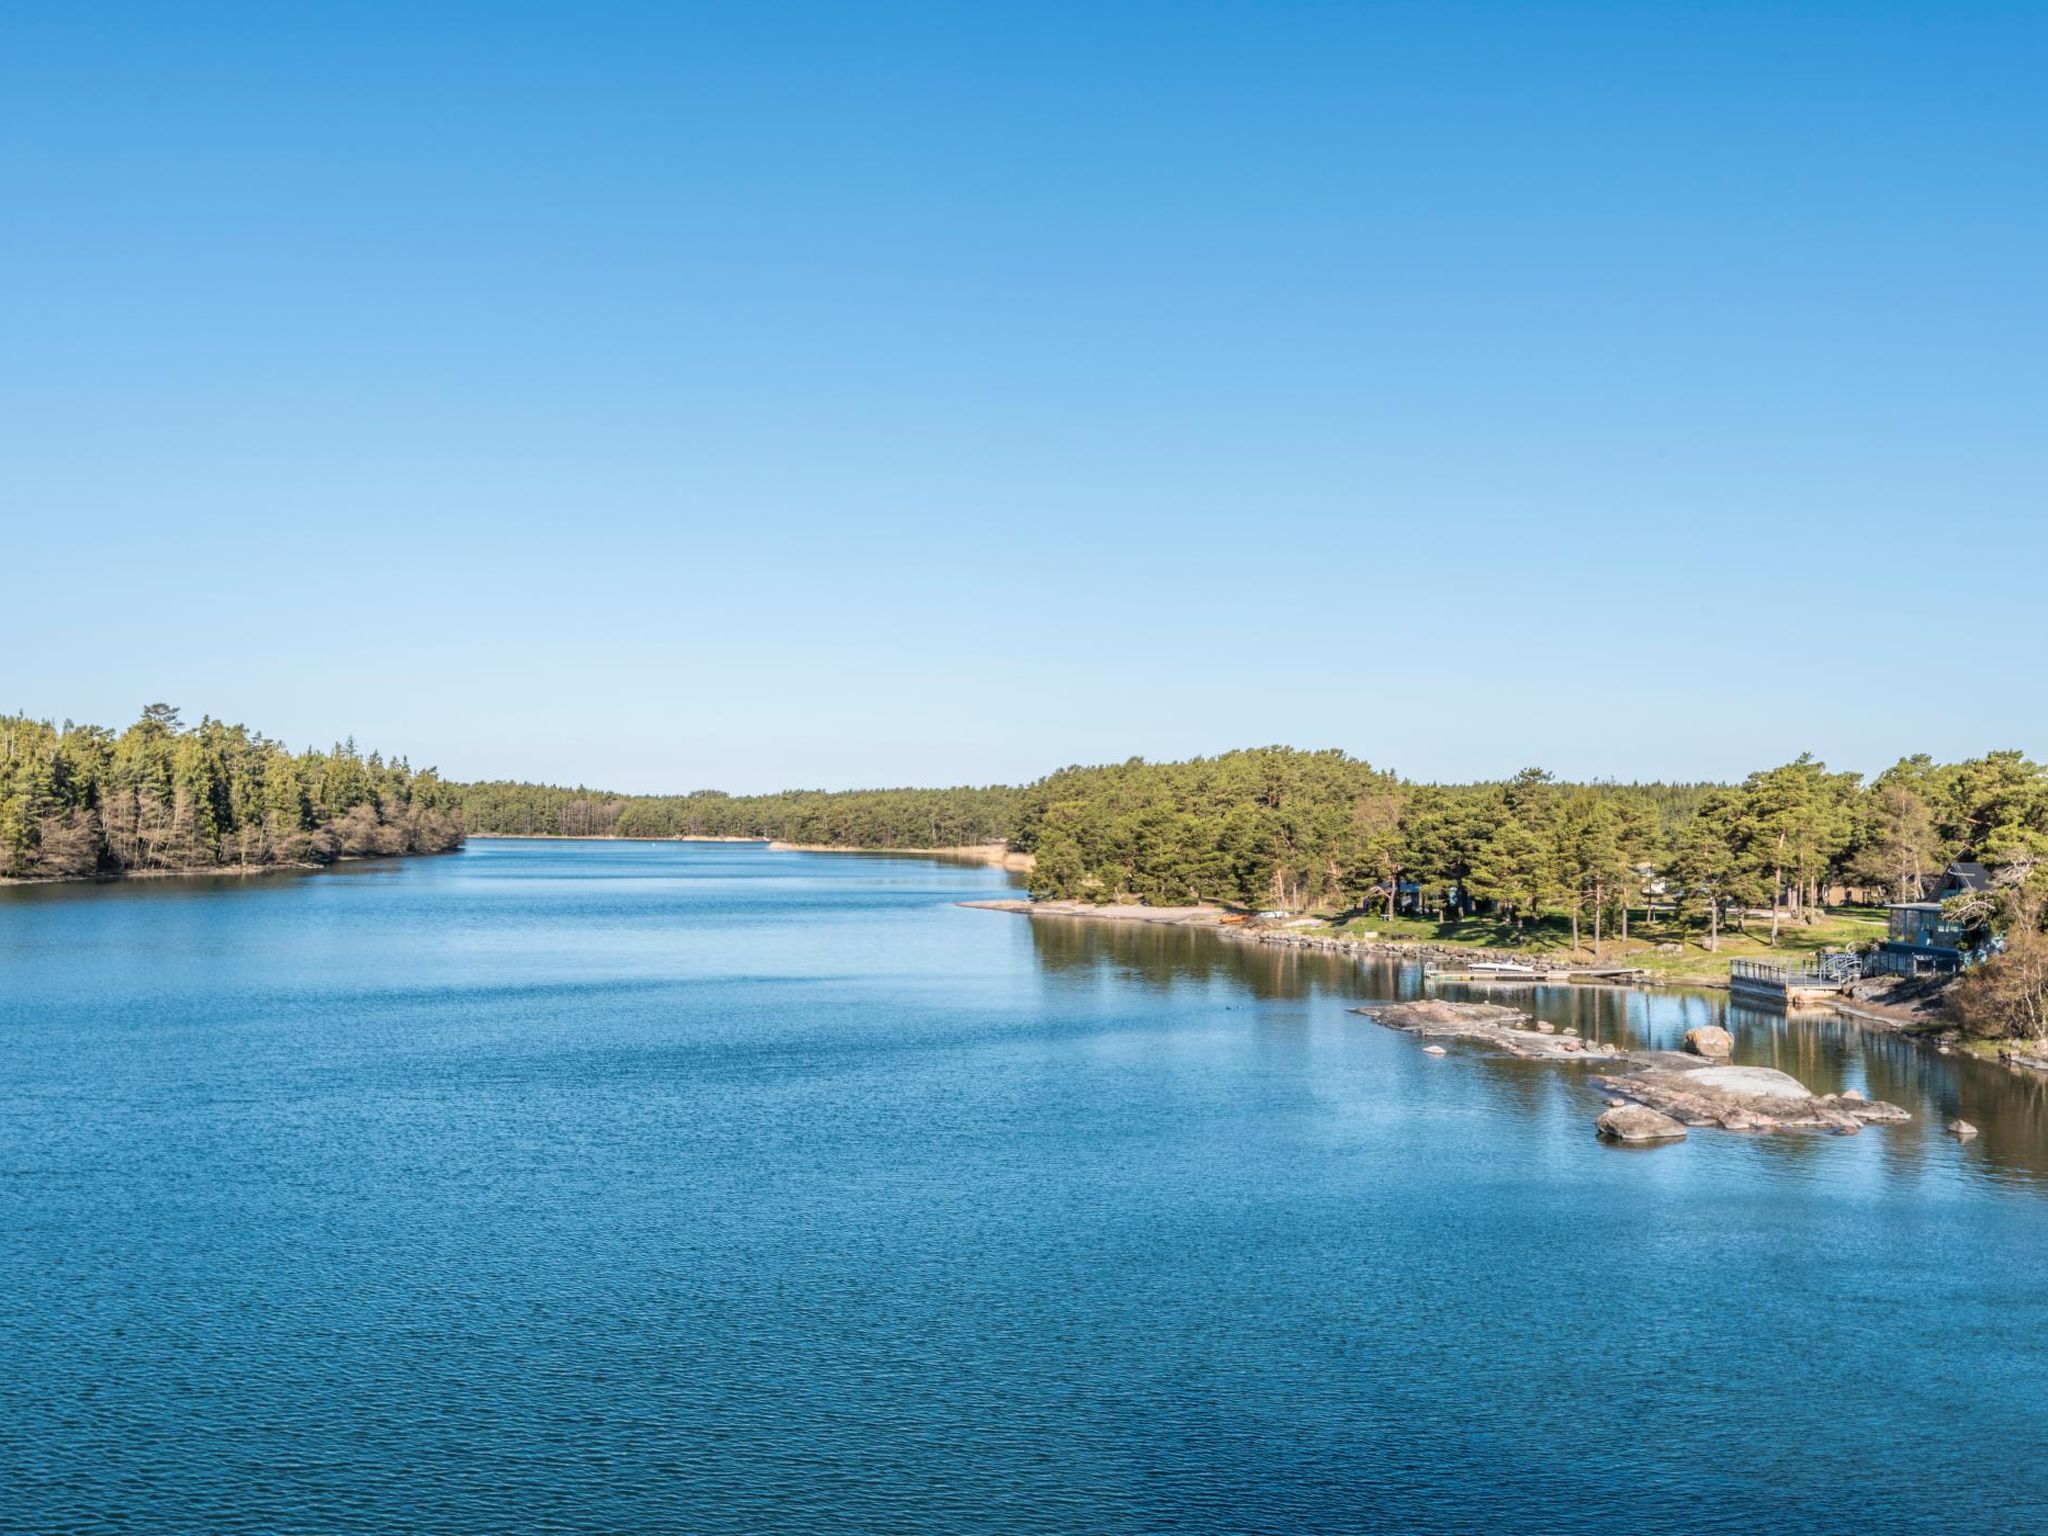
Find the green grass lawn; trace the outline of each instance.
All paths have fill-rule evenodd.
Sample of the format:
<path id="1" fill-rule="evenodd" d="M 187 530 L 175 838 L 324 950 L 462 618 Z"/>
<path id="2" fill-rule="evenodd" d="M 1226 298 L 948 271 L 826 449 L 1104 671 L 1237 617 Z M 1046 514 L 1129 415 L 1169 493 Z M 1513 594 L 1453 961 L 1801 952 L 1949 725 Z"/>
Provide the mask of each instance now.
<path id="1" fill-rule="evenodd" d="M 1768 945 L 1769 919 L 1751 919 L 1747 936 L 1731 927 L 1722 929 L 1718 953 L 1705 950 L 1703 931 L 1695 924 L 1680 925 L 1665 916 L 1648 923 L 1632 922 L 1626 947 L 1615 934 L 1605 934 L 1597 957 L 1593 952 L 1590 924 L 1582 924 L 1580 949 L 1573 951 L 1569 920 L 1552 917 L 1520 927 L 1488 917 L 1471 917 L 1442 924 L 1432 919 L 1376 916 L 1324 917 L 1333 931 L 1388 941 L 1503 950 L 1569 963 L 1625 964 L 1640 966 L 1671 980 L 1726 981 L 1730 959 L 1748 957 L 1795 965 L 1822 950 L 1848 948 L 1884 936 L 1886 919 L 1882 909 L 1845 907 L 1830 910 L 1814 924 L 1782 921 L 1777 949 Z"/>

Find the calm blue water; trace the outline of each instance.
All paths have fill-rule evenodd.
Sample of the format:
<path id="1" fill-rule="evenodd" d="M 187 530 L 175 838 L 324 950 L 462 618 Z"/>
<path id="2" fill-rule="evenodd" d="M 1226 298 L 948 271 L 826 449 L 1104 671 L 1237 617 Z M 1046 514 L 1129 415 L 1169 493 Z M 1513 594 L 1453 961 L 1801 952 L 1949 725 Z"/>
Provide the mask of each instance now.
<path id="1" fill-rule="evenodd" d="M 2048 1116 L 2039 1084 L 1856 1031 L 1734 1015 L 1745 1059 L 1785 1064 L 1817 1087 L 1864 1086 L 1922 1118 L 1848 1140 L 1707 1135 L 1646 1153 L 1595 1142 L 1596 1097 L 1565 1068 L 1428 1056 L 1346 1009 L 1413 978 L 1186 933 L 1026 920 L 951 904 L 1005 886 L 992 870 L 714 845 L 487 843 L 459 855 L 292 877 L 0 892 L 0 1518 L 7 1531 L 1375 1531 L 1438 1532 L 2037 1531 L 2047 1526 Z M 1558 991 L 1542 1008 L 1608 1035 L 1664 1042 L 1721 1009 L 1712 998 Z M 1965 1147 L 1937 1129 L 1958 1110 L 1986 1131 Z"/>

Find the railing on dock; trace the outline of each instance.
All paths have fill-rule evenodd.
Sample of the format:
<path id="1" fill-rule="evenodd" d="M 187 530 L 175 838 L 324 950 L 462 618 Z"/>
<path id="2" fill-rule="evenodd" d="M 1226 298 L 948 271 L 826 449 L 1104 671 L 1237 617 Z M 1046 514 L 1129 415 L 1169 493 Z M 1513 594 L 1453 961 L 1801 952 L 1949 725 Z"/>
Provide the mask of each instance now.
<path id="1" fill-rule="evenodd" d="M 1865 974 L 1910 977 L 1926 974 L 1939 974 L 1955 969 L 1955 963 L 1940 957 L 1924 956 L 1910 952 L 1879 950 L 1865 958 Z"/>
<path id="2" fill-rule="evenodd" d="M 1795 966 L 1739 958 L 1730 962 L 1731 980 L 1743 980 L 1783 987 L 1819 987 L 1838 986 L 1857 979 L 1863 974 L 1863 958 L 1852 954 L 1824 954 Z"/>

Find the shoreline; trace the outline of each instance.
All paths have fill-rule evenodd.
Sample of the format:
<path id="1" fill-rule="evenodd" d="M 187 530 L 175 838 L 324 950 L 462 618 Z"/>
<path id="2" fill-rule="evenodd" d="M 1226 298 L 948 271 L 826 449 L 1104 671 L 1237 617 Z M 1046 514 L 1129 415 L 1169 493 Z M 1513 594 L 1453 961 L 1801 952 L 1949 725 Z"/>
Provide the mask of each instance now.
<path id="1" fill-rule="evenodd" d="M 1517 959 L 1512 953 L 1471 947 L 1403 941 L 1365 940 L 1339 934 L 1313 934 L 1250 926 L 1238 915 L 1218 906 L 1150 907 L 1132 903 L 1102 906 L 1072 901 L 1033 902 L 1027 899 L 984 899 L 958 902 L 957 906 L 1041 918 L 1201 928 L 1238 942 L 1425 964 L 1434 959 Z M 1869 999 L 1843 999 L 1825 1004 L 1827 1011 L 1878 1033 L 1894 1036 L 1936 1055 L 1963 1055 L 2023 1072 L 2048 1073 L 2048 1057 L 2031 1055 L 2013 1041 L 1964 1042 L 1939 1017 Z M 1573 986 L 1618 986 L 1646 991 L 1674 989 L 1729 992 L 1727 982 L 1652 978 L 1622 982 L 1575 982 Z"/>
<path id="2" fill-rule="evenodd" d="M 327 866 L 309 861 L 290 861 L 261 864 L 207 866 L 173 869 L 141 869 L 109 874 L 46 876 L 0 876 L 0 887 L 18 887 L 94 885 L 119 885 L 135 880 L 224 876 L 242 877 L 278 873 L 300 873 L 315 872 Z M 408 855 L 391 855 L 383 857 L 404 857 Z"/>
<path id="3" fill-rule="evenodd" d="M 569 834 L 534 832 L 470 832 L 465 834 L 467 841 L 511 840 L 677 842 L 760 844 L 770 841 L 765 837 L 698 834 L 664 836 L 650 835 L 626 835 L 614 833 L 594 834 Z"/>
<path id="4" fill-rule="evenodd" d="M 932 847 L 887 847 L 852 845 L 795 843 L 769 839 L 767 848 L 772 852 L 795 852 L 934 857 L 968 861 L 992 865 L 1019 872 L 1029 872 L 1034 866 L 1033 854 L 1011 851 L 1005 843 L 996 843 Z"/>
<path id="5" fill-rule="evenodd" d="M 694 834 L 668 835 L 579 834 L 504 832 L 469 832 L 469 840 L 616 841 L 760 845 L 772 852 L 792 852 L 914 856 L 969 860 L 1027 873 L 1035 866 L 1032 854 L 1012 851 L 1003 843 L 921 847 L 903 847 L 789 842 L 764 836 Z"/>
<path id="6" fill-rule="evenodd" d="M 157 868 L 126 870 L 110 874 L 51 876 L 0 876 L 0 887 L 75 886 L 114 886 L 138 880 L 231 877 L 241 878 L 286 873 L 318 873 L 339 864 L 435 857 L 460 851 L 456 848 L 434 853 L 357 854 L 339 855 L 329 860 L 276 861 L 258 864 L 212 865 L 178 868 Z"/>
<path id="7" fill-rule="evenodd" d="M 1521 958 L 1509 952 L 1479 947 L 1396 940 L 1363 939 L 1343 934 L 1312 933 L 1254 926 L 1232 910 L 1212 905 L 1156 907 L 1133 903 L 1101 905 L 1074 901 L 1038 901 L 1010 898 L 960 901 L 957 906 L 1041 918 L 1061 918 L 1152 926 L 1201 928 L 1237 942 L 1423 962 L 1431 959 L 1506 960 Z"/>

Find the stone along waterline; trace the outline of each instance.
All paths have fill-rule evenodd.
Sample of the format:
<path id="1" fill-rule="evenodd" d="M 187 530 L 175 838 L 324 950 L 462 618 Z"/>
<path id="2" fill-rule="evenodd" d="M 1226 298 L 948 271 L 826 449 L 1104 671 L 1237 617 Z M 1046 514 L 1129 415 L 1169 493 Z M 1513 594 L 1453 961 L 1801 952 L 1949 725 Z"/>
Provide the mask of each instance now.
<path id="1" fill-rule="evenodd" d="M 1001 920 L 952 905 L 1010 888 L 998 869 L 699 845 L 496 843 L 443 859 L 276 881 L 0 893 L 0 1287 L 0 1476 L 11 1524 L 27 1530 L 1355 1530 L 1682 1531 L 1831 1526 L 1851 1491 L 1859 1516 L 1905 1531 L 2037 1526 L 2048 1492 L 2032 1457 L 2048 1395 L 2034 1285 L 2048 1223 L 2040 1086 L 1844 1026 L 1766 1020 L 1700 994 L 1538 991 L 1537 1016 L 1631 1048 L 1669 1048 L 1693 1024 L 1728 1023 L 1741 1061 L 1905 1105 L 1914 1121 L 1855 1138 L 1701 1136 L 1639 1156 L 1594 1141 L 1586 1085 L 1546 1063 L 1435 1060 L 1348 1009 L 1416 991 L 1412 974 L 1179 932 Z"/>

